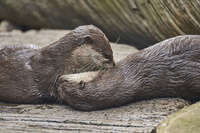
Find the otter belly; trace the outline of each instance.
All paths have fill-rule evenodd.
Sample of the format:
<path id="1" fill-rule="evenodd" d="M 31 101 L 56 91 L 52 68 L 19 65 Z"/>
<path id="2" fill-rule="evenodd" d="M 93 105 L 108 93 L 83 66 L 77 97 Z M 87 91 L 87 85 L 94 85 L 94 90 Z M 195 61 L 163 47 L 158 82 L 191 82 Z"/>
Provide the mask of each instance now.
<path id="1" fill-rule="evenodd" d="M 43 95 L 39 89 L 38 86 L 37 79 L 34 78 L 34 70 L 31 65 L 31 57 L 35 54 L 37 50 L 33 49 L 23 48 L 5 48 L 0 50 L 0 101 L 16 103 L 35 103 L 39 101 Z"/>

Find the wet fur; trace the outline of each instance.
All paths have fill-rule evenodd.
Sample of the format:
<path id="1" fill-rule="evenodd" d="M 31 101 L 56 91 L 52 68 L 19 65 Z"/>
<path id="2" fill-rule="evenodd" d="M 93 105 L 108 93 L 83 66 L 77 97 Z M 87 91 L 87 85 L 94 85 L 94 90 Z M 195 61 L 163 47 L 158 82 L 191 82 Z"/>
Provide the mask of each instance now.
<path id="1" fill-rule="evenodd" d="M 55 84 L 59 76 L 66 74 L 77 72 L 66 68 L 68 67 L 72 68 L 73 64 L 70 62 L 64 62 L 67 60 L 72 59 L 76 60 L 77 54 L 83 55 L 80 53 L 74 54 L 76 50 L 84 45 L 88 46 L 92 49 L 95 54 L 100 53 L 102 54 L 102 58 L 108 60 L 107 64 L 114 66 L 112 51 L 108 40 L 105 36 L 102 31 L 94 26 L 90 25 L 88 26 L 81 26 L 77 28 L 62 38 L 55 42 L 43 48 L 39 48 L 33 45 L 1 45 L 0 48 L 0 101 L 15 103 L 40 103 L 54 101 L 57 99 L 57 91 L 55 88 Z M 88 70 L 86 69 L 92 69 L 91 67 L 84 69 L 79 69 L 83 66 L 80 64 L 75 66 L 78 71 L 83 72 Z M 71 58 L 73 54 L 74 57 L 75 58 Z M 93 54 L 89 53 L 88 55 Z M 92 65 L 96 65 L 95 63 Z"/>
<path id="2" fill-rule="evenodd" d="M 111 107 L 115 107 L 141 100 L 145 100 L 155 98 L 174 97 L 178 97 L 193 101 L 199 100 L 200 96 L 200 36 L 196 35 L 187 35 L 185 36 L 180 36 L 163 41 L 150 47 L 133 54 L 127 57 L 121 61 L 117 63 L 115 67 L 105 71 L 98 72 L 92 80 L 83 82 L 83 81 L 80 82 L 70 76 L 60 77 L 58 83 L 59 87 L 58 88 L 59 93 L 58 93 L 63 101 L 71 106 L 76 109 L 83 110 L 97 110 Z"/>
<path id="3" fill-rule="evenodd" d="M 65 63 L 65 64 L 69 64 L 71 65 L 66 65 L 64 74 L 81 73 L 81 72 L 94 71 L 111 67 L 113 67 L 113 62 L 109 59 L 105 57 L 104 56 L 101 52 L 94 49 L 93 49 L 91 45 L 87 44 L 83 44 L 83 45 L 75 49 L 72 53 L 69 58 L 66 58 Z"/>

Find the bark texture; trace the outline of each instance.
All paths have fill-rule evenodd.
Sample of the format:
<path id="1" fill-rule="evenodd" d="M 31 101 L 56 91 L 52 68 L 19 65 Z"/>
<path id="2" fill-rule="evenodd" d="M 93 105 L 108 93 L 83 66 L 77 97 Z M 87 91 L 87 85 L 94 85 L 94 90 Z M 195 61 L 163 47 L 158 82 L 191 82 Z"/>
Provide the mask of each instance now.
<path id="1" fill-rule="evenodd" d="M 178 35 L 187 34 L 200 34 L 200 4 L 199 0 L 67 0 L 63 1 L 59 0 L 33 0 L 20 0 L 16 1 L 10 0 L 0 0 L 0 19 L 6 19 L 18 25 L 25 27 L 27 26 L 33 28 L 73 28 L 79 25 L 88 24 L 93 24 L 101 28 L 112 41 L 118 41 L 125 42 L 130 44 L 134 44 L 138 48 L 143 48 L 170 37 Z"/>

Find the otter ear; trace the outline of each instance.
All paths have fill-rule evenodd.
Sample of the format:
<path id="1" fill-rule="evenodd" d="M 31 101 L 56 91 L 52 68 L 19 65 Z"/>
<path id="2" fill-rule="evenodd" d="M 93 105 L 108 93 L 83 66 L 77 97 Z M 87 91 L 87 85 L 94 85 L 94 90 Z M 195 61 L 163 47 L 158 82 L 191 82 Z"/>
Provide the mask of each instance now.
<path id="1" fill-rule="evenodd" d="M 84 37 L 84 43 L 91 44 L 93 43 L 93 39 L 88 35 L 87 35 L 85 36 Z"/>

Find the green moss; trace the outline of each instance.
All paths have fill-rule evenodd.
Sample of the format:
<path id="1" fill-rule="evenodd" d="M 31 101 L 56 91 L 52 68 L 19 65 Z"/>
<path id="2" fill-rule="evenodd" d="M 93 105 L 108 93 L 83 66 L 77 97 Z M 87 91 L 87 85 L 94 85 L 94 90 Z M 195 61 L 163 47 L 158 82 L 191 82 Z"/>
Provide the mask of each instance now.
<path id="1" fill-rule="evenodd" d="M 171 115 L 165 120 L 160 124 L 159 125 L 156 130 L 156 133 L 196 133 L 200 132 L 200 114 L 199 116 L 200 108 L 200 102 L 185 108 L 179 111 L 178 112 Z"/>

